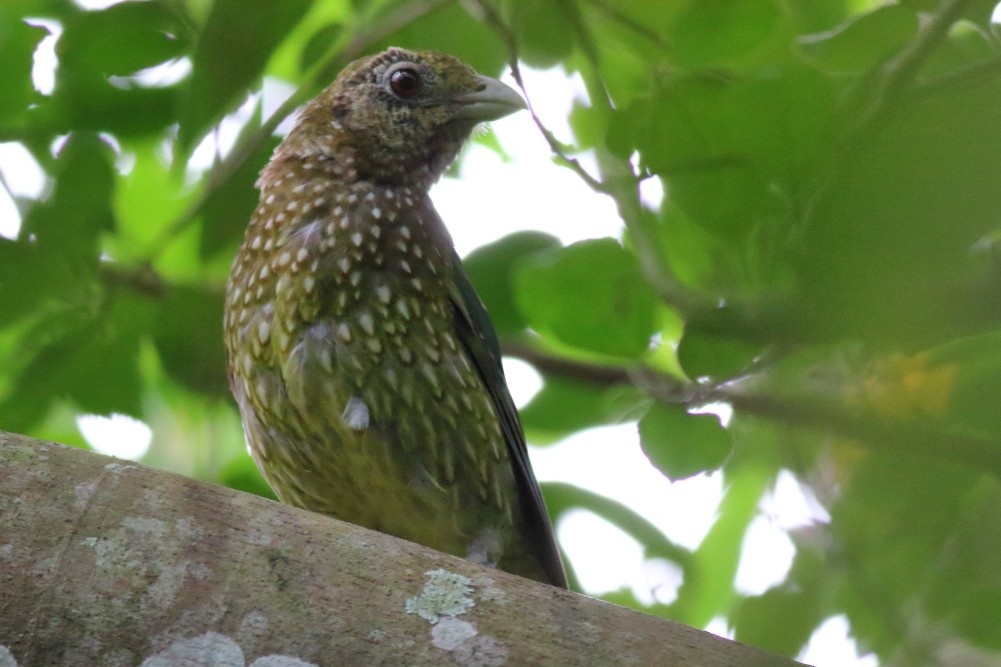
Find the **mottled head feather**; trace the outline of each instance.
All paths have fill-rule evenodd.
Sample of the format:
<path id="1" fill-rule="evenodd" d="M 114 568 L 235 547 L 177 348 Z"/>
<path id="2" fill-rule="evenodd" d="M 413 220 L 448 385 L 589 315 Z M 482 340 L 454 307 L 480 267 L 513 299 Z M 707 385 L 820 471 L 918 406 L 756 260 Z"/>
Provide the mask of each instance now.
<path id="1" fill-rule="evenodd" d="M 477 123 L 497 118 L 522 108 L 524 104 L 514 91 L 497 81 L 478 75 L 473 69 L 452 56 L 430 51 L 411 51 L 395 47 L 355 62 L 341 72 L 335 81 L 302 109 L 293 130 L 276 153 L 276 159 L 319 158 L 348 160 L 359 179 L 391 184 L 405 184 L 427 187 L 446 170 Z M 402 72 L 417 84 L 409 96 L 401 96 L 394 88 L 392 80 Z"/>

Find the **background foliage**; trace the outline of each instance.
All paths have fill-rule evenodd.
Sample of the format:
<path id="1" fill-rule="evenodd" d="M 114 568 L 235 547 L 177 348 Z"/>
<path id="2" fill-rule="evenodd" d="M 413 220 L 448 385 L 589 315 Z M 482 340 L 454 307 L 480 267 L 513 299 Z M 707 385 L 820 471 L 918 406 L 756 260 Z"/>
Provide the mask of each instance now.
<path id="1" fill-rule="evenodd" d="M 794 656 L 823 618 L 845 613 L 860 644 L 887 664 L 949 664 L 957 650 L 1001 651 L 1001 44 L 990 20 L 995 0 L 716 0 L 341 1 L 149 0 L 86 12 L 67 0 L 6 0 L 0 4 L 0 141 L 22 143 L 43 168 L 47 185 L 38 199 L 17 199 L 24 223 L 17 239 L 0 239 L 0 428 L 85 446 L 74 421 L 76 413 L 122 413 L 143 418 L 156 433 L 147 463 L 266 494 L 246 452 L 226 385 L 221 334 L 222 287 L 256 197 L 252 181 L 275 145 L 275 125 L 353 58 L 391 44 L 449 51 L 489 74 L 515 61 L 579 73 L 589 94 L 572 113 L 573 137 L 550 138 L 558 162 L 616 201 L 626 236 L 563 246 L 544 234 L 520 233 L 473 253 L 467 263 L 509 351 L 537 366 L 546 385 L 523 413 L 528 432 L 550 440 L 594 425 L 638 418 L 644 451 L 671 479 L 721 467 L 728 490 L 710 534 L 693 553 L 673 544 L 627 508 L 567 485 L 545 489 L 555 515 L 584 506 L 625 529 L 654 556 L 675 561 L 685 574 L 676 602 L 647 609 L 698 627 L 724 616 L 740 640 Z M 830 512 L 830 523 L 796 533 L 797 557 L 787 581 L 759 596 L 740 596 L 733 587 L 741 539 L 780 470 L 792 471 Z M 192 150 L 261 85 L 264 76 L 287 81 L 299 90 L 272 118 L 254 106 L 234 147 L 209 170 L 192 169 Z M 55 87 L 43 95 L 31 83 L 32 53 L 49 31 L 30 17 L 61 24 Z M 142 71 L 180 58 L 191 70 L 177 81 L 150 83 Z M 638 183 L 660 178 L 667 195 L 658 211 L 640 204 Z M 725 430 L 713 416 L 687 413 L 707 403 L 728 403 L 735 411 Z M 588 173 L 572 160 L 586 149 L 596 152 L 598 169 Z M 610 598 L 638 605 L 626 590 Z"/>

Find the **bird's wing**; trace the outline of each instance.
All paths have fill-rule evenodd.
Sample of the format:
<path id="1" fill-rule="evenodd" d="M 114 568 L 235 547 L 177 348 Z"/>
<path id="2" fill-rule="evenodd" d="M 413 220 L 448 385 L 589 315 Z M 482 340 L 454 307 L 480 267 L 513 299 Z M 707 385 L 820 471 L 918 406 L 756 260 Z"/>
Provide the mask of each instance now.
<path id="1" fill-rule="evenodd" d="M 567 587 L 566 577 L 542 496 L 531 466 L 523 431 L 516 408 L 508 390 L 502 367 L 499 343 L 495 331 L 487 313 L 468 278 L 456 253 L 451 250 L 451 295 L 456 311 L 456 330 L 461 343 L 471 359 L 489 393 L 499 419 L 511 458 L 524 516 L 532 543 L 537 546 L 536 554 L 544 570 L 554 585 Z"/>

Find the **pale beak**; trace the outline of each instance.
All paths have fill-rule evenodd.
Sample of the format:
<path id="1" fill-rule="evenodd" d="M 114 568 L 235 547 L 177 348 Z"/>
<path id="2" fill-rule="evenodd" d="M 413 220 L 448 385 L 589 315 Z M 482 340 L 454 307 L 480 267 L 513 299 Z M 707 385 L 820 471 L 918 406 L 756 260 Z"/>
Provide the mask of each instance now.
<path id="1" fill-rule="evenodd" d="M 514 89 L 498 80 L 480 75 L 477 79 L 477 87 L 475 91 L 461 94 L 455 97 L 453 101 L 461 105 L 453 118 L 480 121 L 488 121 L 498 119 L 520 110 L 527 109 L 527 105 L 525 101 Z"/>

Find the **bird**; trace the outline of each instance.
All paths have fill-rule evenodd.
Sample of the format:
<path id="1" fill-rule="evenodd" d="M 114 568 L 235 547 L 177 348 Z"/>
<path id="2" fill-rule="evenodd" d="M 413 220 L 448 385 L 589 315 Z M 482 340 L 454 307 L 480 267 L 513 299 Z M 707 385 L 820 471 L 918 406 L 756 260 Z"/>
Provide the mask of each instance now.
<path id="1" fill-rule="evenodd" d="M 529 459 L 523 429 L 505 380 L 497 334 L 461 263 L 448 232 L 429 196 L 429 188 L 444 174 L 476 127 L 528 107 L 516 90 L 447 54 L 394 47 L 348 64 L 328 87 L 303 106 L 256 183 L 260 198 L 226 282 L 224 324 L 229 384 L 239 409 L 250 454 L 280 501 L 396 536 L 531 579 L 566 588 L 567 578 L 544 502 Z"/>

